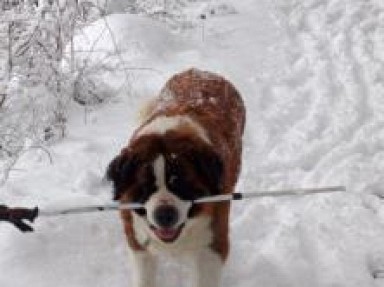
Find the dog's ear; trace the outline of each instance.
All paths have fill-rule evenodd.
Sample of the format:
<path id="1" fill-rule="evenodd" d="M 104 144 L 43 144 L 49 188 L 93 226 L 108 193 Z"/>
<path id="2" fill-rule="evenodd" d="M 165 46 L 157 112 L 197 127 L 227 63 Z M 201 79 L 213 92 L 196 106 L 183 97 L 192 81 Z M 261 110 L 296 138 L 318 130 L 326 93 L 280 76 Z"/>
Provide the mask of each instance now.
<path id="1" fill-rule="evenodd" d="M 106 175 L 107 179 L 113 182 L 114 188 L 114 195 L 113 199 L 118 201 L 125 190 L 130 184 L 134 180 L 136 169 L 138 165 L 135 157 L 128 154 L 121 154 L 113 159 L 110 163 L 107 169 Z"/>
<path id="2" fill-rule="evenodd" d="M 222 187 L 222 180 L 224 168 L 222 159 L 218 154 L 210 149 L 204 149 L 193 153 L 193 163 L 196 169 L 199 174 L 205 181 L 209 188 L 212 195 L 220 194 Z"/>

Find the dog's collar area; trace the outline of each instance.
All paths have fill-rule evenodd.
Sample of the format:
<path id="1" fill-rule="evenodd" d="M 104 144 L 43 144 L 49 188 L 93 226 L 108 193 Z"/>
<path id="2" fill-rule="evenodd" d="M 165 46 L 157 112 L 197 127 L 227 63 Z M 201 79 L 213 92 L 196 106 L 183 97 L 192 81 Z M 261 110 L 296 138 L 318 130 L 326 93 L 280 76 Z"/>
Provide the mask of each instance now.
<path id="1" fill-rule="evenodd" d="M 133 211 L 134 211 L 140 216 L 146 216 L 147 212 L 144 206 L 136 209 L 133 209 Z"/>

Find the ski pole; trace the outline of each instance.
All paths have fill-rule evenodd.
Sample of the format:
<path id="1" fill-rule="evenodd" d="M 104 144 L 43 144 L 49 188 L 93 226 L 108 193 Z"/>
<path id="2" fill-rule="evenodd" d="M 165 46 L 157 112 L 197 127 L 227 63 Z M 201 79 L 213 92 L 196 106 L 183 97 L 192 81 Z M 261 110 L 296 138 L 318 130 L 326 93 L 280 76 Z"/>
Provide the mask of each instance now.
<path id="1" fill-rule="evenodd" d="M 192 201 L 192 204 L 211 203 L 227 201 L 248 199 L 262 197 L 271 197 L 294 196 L 300 196 L 318 194 L 322 194 L 338 192 L 346 192 L 346 186 L 330 186 L 332 187 L 312 188 L 292 189 L 286 190 L 264 191 L 249 193 L 236 193 L 204 197 Z M 48 217 L 63 215 L 81 214 L 95 212 L 122 210 L 127 210 L 144 209 L 145 205 L 138 203 L 126 203 L 122 204 L 118 203 L 107 204 L 90 206 L 83 206 L 54 210 L 39 210 L 38 214 L 39 216 Z"/>
<path id="2" fill-rule="evenodd" d="M 39 210 L 38 216 L 49 217 L 63 215 L 82 214 L 87 213 L 107 211 L 122 210 L 128 210 L 141 209 L 145 206 L 139 203 L 126 203 L 122 204 L 118 203 L 111 203 L 109 204 L 98 205 L 90 206 L 85 206 L 71 207 L 63 209 L 55 210 Z"/>
<path id="3" fill-rule="evenodd" d="M 301 196 L 308 195 L 329 193 L 338 192 L 346 192 L 346 186 L 330 186 L 332 187 L 310 188 L 290 189 L 284 190 L 266 191 L 262 191 L 250 193 L 236 193 L 219 195 L 200 198 L 192 202 L 195 203 L 202 203 L 227 201 L 236 200 L 248 199 L 260 197 L 271 197 L 294 196 Z"/>

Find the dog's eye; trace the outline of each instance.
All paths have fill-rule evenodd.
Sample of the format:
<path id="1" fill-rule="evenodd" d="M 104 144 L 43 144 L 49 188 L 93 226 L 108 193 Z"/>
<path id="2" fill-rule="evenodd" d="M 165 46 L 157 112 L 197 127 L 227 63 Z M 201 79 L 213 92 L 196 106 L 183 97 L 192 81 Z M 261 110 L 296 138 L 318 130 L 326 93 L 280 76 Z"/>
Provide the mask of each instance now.
<path id="1" fill-rule="evenodd" d="M 140 216 L 145 216 L 146 215 L 146 211 L 145 208 L 141 208 L 139 209 L 134 209 L 134 213 L 135 212 Z"/>
<path id="2" fill-rule="evenodd" d="M 139 203 L 145 203 L 149 198 L 157 189 L 155 185 L 149 185 L 145 184 L 137 188 L 137 190 L 135 190 L 135 195 L 134 193 L 133 201 Z"/>
<path id="3" fill-rule="evenodd" d="M 175 182 L 176 180 L 177 182 L 178 178 L 176 175 L 172 175 L 171 177 L 170 175 L 169 182 L 168 180 L 169 185 L 173 185 Z"/>
<path id="4" fill-rule="evenodd" d="M 184 189 L 185 191 L 187 187 L 187 186 L 183 180 L 178 176 L 174 175 L 172 175 L 169 177 L 168 184 L 168 188 L 177 195 L 181 195 Z"/>
<path id="5" fill-rule="evenodd" d="M 183 200 L 194 200 L 200 197 L 204 196 L 204 191 L 200 189 L 195 187 L 191 184 L 185 181 L 181 178 L 176 176 L 171 176 L 168 182 L 168 187 L 170 191 Z"/>
<path id="6" fill-rule="evenodd" d="M 193 189 L 189 188 L 183 188 L 176 191 L 176 195 L 177 195 L 183 200 L 187 200 L 191 201 L 196 199 L 196 195 Z"/>
<path id="7" fill-rule="evenodd" d="M 207 194 L 202 189 L 191 187 L 193 186 L 190 186 L 179 190 L 177 193 L 181 199 L 186 200 L 192 201 L 205 196 Z"/>

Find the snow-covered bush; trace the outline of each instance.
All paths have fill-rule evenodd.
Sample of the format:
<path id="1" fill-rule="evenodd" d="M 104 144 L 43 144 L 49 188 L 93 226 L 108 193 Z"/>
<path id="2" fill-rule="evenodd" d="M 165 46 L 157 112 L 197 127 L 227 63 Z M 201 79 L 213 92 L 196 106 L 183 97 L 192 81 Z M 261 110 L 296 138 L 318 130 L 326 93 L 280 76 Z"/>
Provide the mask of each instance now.
<path id="1" fill-rule="evenodd" d="M 105 22 L 104 31 L 96 31 L 89 41 L 95 42 L 84 44 L 85 38 L 81 41 L 74 40 L 76 35 L 82 35 L 82 29 L 95 20 L 115 10 L 145 15 L 168 24 L 171 28 L 180 30 L 192 26 L 202 19 L 198 16 L 206 12 L 216 14 L 215 1 L 209 0 L 131 0 L 127 1 L 117 0 L 112 1 L 102 0 L 41 0 L 19 1 L 14 0 L 0 7 L 0 81 L 0 160 L 13 163 L 20 153 L 32 145 L 42 146 L 48 142 L 64 137 L 66 133 L 67 112 L 69 104 L 73 101 L 82 105 L 93 105 L 101 103 L 114 93 L 109 85 L 104 82 L 106 71 L 113 73 L 124 71 L 128 83 L 129 77 L 126 71 L 131 67 L 121 58 L 121 52 L 128 53 L 120 49 L 136 50 L 126 47 L 120 47 L 106 18 L 102 19 L 97 26 Z M 98 50 L 97 42 L 104 37 L 109 34 L 110 42 L 115 48 L 106 53 Z"/>
<path id="2" fill-rule="evenodd" d="M 20 1 L 20 5 L 9 6 L 0 13 L 0 179 L 2 171 L 6 175 L 20 154 L 31 146 L 41 146 L 52 140 L 64 137 L 66 133 L 67 112 L 69 103 L 73 100 L 83 105 L 100 103 L 108 94 L 108 89 L 100 79 L 96 79 L 91 67 L 84 68 L 75 63 L 75 49 L 73 39 L 77 31 L 101 14 L 103 9 L 98 9 L 93 2 L 70 0 L 53 0 L 51 1 L 39 1 L 38 5 L 31 2 Z"/>

